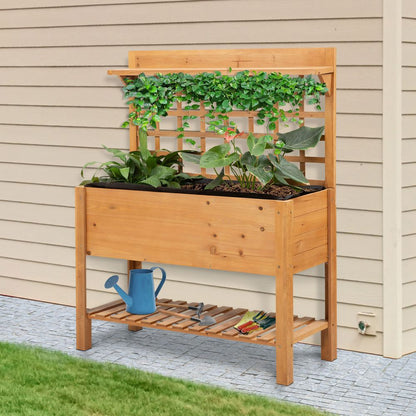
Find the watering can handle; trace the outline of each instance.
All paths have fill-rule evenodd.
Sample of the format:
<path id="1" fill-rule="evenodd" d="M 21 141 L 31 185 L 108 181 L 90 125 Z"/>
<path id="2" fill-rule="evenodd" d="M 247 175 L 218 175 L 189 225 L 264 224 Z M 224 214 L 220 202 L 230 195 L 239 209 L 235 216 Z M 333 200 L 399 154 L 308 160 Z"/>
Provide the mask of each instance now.
<path id="1" fill-rule="evenodd" d="M 153 271 L 156 269 L 160 269 L 162 273 L 162 278 L 155 292 L 155 297 L 156 299 L 161 289 L 165 282 L 166 278 L 166 273 L 164 269 L 160 267 L 152 267 L 149 269 Z"/>

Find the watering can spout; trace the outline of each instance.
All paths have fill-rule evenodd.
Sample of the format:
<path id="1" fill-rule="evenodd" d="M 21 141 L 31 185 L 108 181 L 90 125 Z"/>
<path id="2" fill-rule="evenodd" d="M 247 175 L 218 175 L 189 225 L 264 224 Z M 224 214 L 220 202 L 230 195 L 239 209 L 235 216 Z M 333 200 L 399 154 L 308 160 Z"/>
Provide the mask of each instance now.
<path id="1" fill-rule="evenodd" d="M 114 287 L 114 288 L 119 294 L 128 307 L 131 307 L 133 304 L 133 298 L 126 293 L 117 283 L 119 279 L 118 275 L 114 275 L 107 279 L 105 283 L 105 288 L 108 289 Z"/>

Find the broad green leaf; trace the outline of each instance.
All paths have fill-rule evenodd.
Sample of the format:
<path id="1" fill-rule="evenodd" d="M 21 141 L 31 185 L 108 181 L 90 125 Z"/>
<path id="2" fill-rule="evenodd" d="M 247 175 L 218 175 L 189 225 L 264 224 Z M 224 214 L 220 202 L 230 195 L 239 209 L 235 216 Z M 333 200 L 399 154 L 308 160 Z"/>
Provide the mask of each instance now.
<path id="1" fill-rule="evenodd" d="M 258 167 L 251 166 L 247 166 L 247 170 L 257 178 L 261 183 L 264 187 L 273 177 L 273 173 L 270 167 L 271 166 L 256 166 Z"/>
<path id="2" fill-rule="evenodd" d="M 207 151 L 201 156 L 200 165 L 201 167 L 206 168 L 220 167 L 227 166 L 238 160 L 239 156 L 237 153 L 228 154 L 231 148 L 229 143 L 223 143 L 225 144 L 218 145 L 212 148 Z"/>
<path id="3" fill-rule="evenodd" d="M 172 168 L 170 168 L 166 166 L 157 165 L 156 167 L 152 169 L 151 174 L 152 178 L 153 176 L 159 179 L 165 179 L 169 177 L 174 175 L 176 172 L 176 170 Z"/>
<path id="4" fill-rule="evenodd" d="M 303 174 L 297 167 L 297 166 L 290 162 L 289 162 L 283 158 L 280 158 L 280 161 L 277 166 L 275 165 L 276 168 L 283 177 L 291 179 L 301 183 L 308 184 L 308 181 Z"/>
<path id="5" fill-rule="evenodd" d="M 297 149 L 304 150 L 316 146 L 324 132 L 325 127 L 310 128 L 310 127 L 303 126 L 298 129 L 291 131 L 287 133 L 280 133 L 278 138 L 285 143 L 285 149 Z"/>
<path id="6" fill-rule="evenodd" d="M 127 153 L 124 152 L 118 149 L 110 148 L 109 148 L 104 145 L 102 145 L 104 149 L 111 153 L 116 157 L 123 161 L 124 162 L 126 162 L 127 158 Z"/>
<path id="7" fill-rule="evenodd" d="M 153 176 L 150 177 L 146 179 L 141 181 L 140 183 L 145 184 L 151 185 L 152 186 L 156 188 L 161 186 L 161 182 L 160 181 L 157 177 Z"/>
<path id="8" fill-rule="evenodd" d="M 126 179 L 127 182 L 129 178 L 130 168 L 128 167 L 124 167 L 126 168 L 122 168 L 119 170 L 121 175 Z"/>
<path id="9" fill-rule="evenodd" d="M 195 163 L 199 165 L 201 159 L 201 155 L 193 153 L 181 152 L 181 156 L 183 160 L 188 162 Z"/>
<path id="10" fill-rule="evenodd" d="M 267 135 L 257 138 L 255 137 L 250 133 L 249 137 L 248 135 L 247 143 L 250 153 L 255 156 L 259 156 L 263 154 L 266 148 L 267 144 L 271 142 L 272 141 L 272 137 Z"/>

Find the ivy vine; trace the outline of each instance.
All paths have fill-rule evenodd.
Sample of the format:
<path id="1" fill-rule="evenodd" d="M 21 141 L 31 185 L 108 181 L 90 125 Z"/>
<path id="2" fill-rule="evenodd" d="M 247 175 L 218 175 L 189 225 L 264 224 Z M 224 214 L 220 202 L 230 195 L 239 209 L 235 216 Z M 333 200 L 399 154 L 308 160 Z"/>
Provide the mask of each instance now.
<path id="1" fill-rule="evenodd" d="M 276 127 L 276 121 L 288 122 L 287 112 L 291 121 L 297 119 L 301 102 L 305 96 L 308 103 L 313 104 L 320 110 L 320 96 L 327 92 L 326 84 L 318 82 L 310 76 L 302 77 L 295 77 L 274 72 L 251 72 L 246 70 L 232 75 L 219 72 L 209 73 L 205 72 L 194 75 L 183 73 L 158 74 L 150 76 L 143 73 L 135 78 L 125 78 L 125 84 L 123 91 L 128 104 L 133 104 L 134 110 L 129 115 L 129 120 L 123 123 L 123 127 L 128 127 L 131 122 L 141 129 L 156 128 L 157 123 L 166 116 L 176 101 L 185 103 L 184 110 L 200 110 L 200 102 L 203 102 L 208 120 L 207 129 L 223 135 L 228 126 L 235 126 L 234 122 L 229 120 L 228 113 L 234 110 L 253 111 L 257 112 L 257 124 L 262 125 L 266 124 L 267 129 L 273 131 Z M 183 129 L 191 127 L 188 120 L 198 118 L 190 111 L 190 115 L 183 116 L 183 127 L 178 128 L 178 138 L 183 137 Z M 289 104 L 290 110 L 283 109 Z"/>

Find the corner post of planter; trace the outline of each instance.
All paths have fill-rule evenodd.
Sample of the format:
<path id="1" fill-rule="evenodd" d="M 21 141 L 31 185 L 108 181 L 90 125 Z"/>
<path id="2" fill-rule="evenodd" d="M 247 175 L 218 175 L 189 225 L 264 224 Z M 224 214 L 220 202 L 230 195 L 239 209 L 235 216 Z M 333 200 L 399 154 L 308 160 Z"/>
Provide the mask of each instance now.
<path id="1" fill-rule="evenodd" d="M 142 263 L 141 261 L 129 260 L 127 262 L 127 272 L 128 280 L 130 277 L 130 270 L 135 269 L 141 269 L 142 267 Z M 128 330 L 134 332 L 136 332 L 142 329 L 144 329 L 140 326 L 132 325 L 128 325 Z"/>
<path id="2" fill-rule="evenodd" d="M 76 346 L 77 350 L 87 350 L 91 348 L 91 319 L 88 318 L 87 311 L 87 299 L 86 276 L 86 190 L 83 186 L 75 187 L 75 248 L 76 262 L 75 266 L 76 270 Z"/>
<path id="3" fill-rule="evenodd" d="M 276 278 L 276 383 L 283 385 L 290 385 L 293 381 L 293 234 L 292 236 L 293 226 L 294 206 L 293 199 L 279 204 L 275 216 L 275 234 L 276 238 L 275 242 Z"/>
<path id="4" fill-rule="evenodd" d="M 328 196 L 328 260 L 325 264 L 325 319 L 328 323 L 328 328 L 321 332 L 321 359 L 329 361 L 334 361 L 337 357 L 337 285 L 336 279 L 337 275 L 336 268 L 336 225 L 335 192 L 335 188 L 328 188 L 327 192 Z"/>

